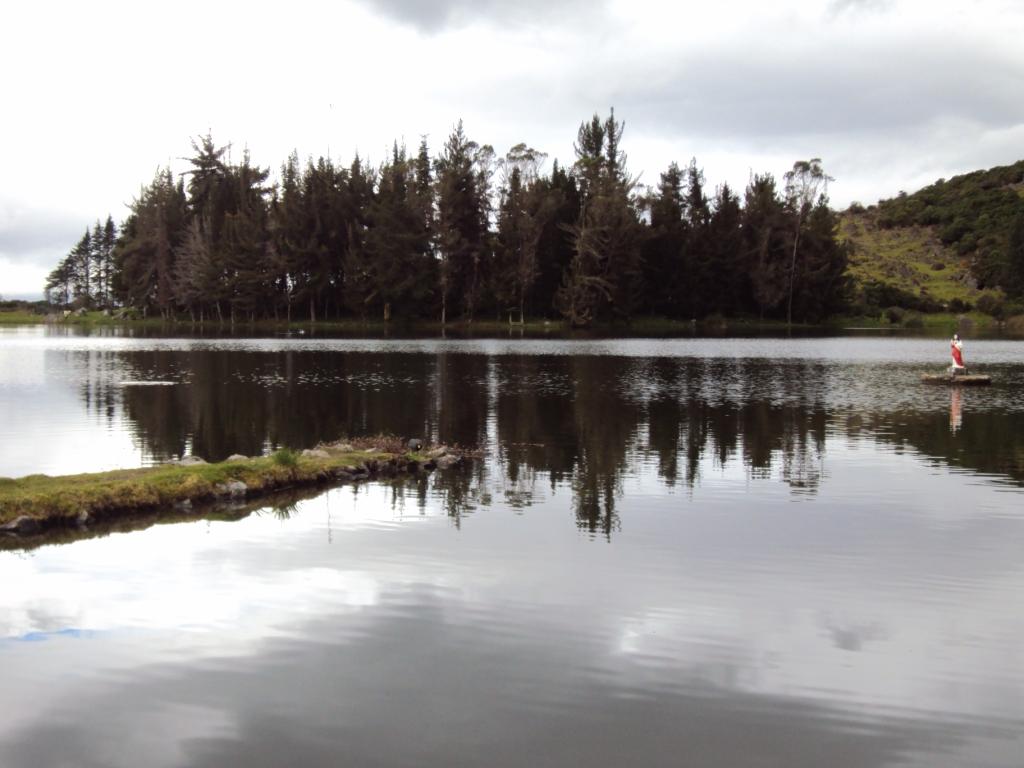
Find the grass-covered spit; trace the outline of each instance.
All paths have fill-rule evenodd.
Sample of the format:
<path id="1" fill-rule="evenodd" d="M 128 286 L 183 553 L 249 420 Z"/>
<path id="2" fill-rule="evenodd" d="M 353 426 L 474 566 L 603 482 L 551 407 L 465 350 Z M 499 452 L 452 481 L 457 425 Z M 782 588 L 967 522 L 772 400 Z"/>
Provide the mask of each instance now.
<path id="1" fill-rule="evenodd" d="M 355 442 L 324 445 L 299 453 L 285 448 L 270 456 L 230 460 L 218 463 L 175 463 L 147 468 L 63 476 L 33 475 L 16 479 L 0 478 L 0 525 L 15 530 L 33 529 L 38 524 L 82 523 L 116 513 L 158 507 L 165 507 L 220 498 L 241 498 L 261 495 L 281 488 L 415 470 L 422 466 L 431 468 L 434 460 L 446 452 L 443 448 L 430 452 L 408 452 L 402 441 L 395 438 L 364 439 Z"/>

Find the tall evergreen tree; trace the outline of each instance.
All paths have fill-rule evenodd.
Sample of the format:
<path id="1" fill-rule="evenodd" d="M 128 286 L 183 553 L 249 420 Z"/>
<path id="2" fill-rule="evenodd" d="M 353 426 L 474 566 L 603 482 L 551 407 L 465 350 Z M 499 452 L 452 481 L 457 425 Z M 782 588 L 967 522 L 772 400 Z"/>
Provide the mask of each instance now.
<path id="1" fill-rule="evenodd" d="M 231 185 L 229 205 L 225 211 L 222 248 L 225 269 L 230 290 L 231 316 L 233 321 L 239 314 L 254 320 L 270 293 L 273 279 L 270 244 L 268 236 L 266 197 L 270 191 L 264 186 L 270 171 L 252 165 L 247 150 L 240 166 L 229 168 L 228 179 Z"/>
<path id="2" fill-rule="evenodd" d="M 538 274 L 531 293 L 533 311 L 546 315 L 557 310 L 556 301 L 563 279 L 573 259 L 574 240 L 572 230 L 578 220 L 581 207 L 581 199 L 576 178 L 555 161 L 549 178 L 541 178 L 538 182 L 538 194 L 543 194 L 552 212 L 542 228 L 538 244 L 537 264 Z"/>
<path id="3" fill-rule="evenodd" d="M 683 267 L 685 278 L 683 293 L 685 312 L 691 319 L 703 316 L 714 307 L 713 296 L 717 291 L 714 284 L 716 280 L 713 245 L 710 229 L 711 211 L 704 189 L 705 181 L 703 173 L 693 157 L 687 169 L 686 180 L 687 187 L 685 205 L 686 236 L 684 243 Z"/>
<path id="4" fill-rule="evenodd" d="M 785 212 L 777 191 L 774 177 L 770 174 L 753 175 L 745 191 L 742 221 L 747 268 L 746 272 L 750 277 L 750 298 L 762 317 L 776 308 L 786 295 L 786 229 Z"/>
<path id="5" fill-rule="evenodd" d="M 116 228 L 110 215 L 102 225 L 99 220 L 96 221 L 91 234 L 90 249 L 91 265 L 91 297 L 93 305 L 106 309 L 110 307 L 112 302 L 111 285 L 114 270 L 113 259 L 113 252 L 116 241 Z"/>
<path id="6" fill-rule="evenodd" d="M 435 210 L 434 189 L 431 160 L 426 137 L 424 135 L 421 139 L 417 156 L 414 162 L 413 173 L 412 195 L 416 211 L 429 242 L 433 234 Z"/>
<path id="7" fill-rule="evenodd" d="M 206 314 L 215 304 L 219 307 L 219 302 L 226 297 L 220 287 L 222 276 L 211 252 L 209 239 L 205 236 L 199 217 L 194 217 L 188 224 L 176 253 L 176 259 L 174 271 L 174 292 L 177 303 L 189 313 L 194 322 L 197 318 L 201 322 L 205 320 Z"/>
<path id="8" fill-rule="evenodd" d="M 600 315 L 629 316 L 637 299 L 642 277 L 640 243 L 643 232 L 631 194 L 635 185 L 626 172 L 626 158 L 620 147 L 624 125 L 616 121 L 613 113 L 602 123 L 597 116 L 580 126 L 576 146 L 577 158 L 576 171 L 583 197 L 583 208 L 573 230 L 574 254 L 557 299 L 562 314 L 575 326 L 588 325 Z"/>
<path id="9" fill-rule="evenodd" d="M 118 272 L 122 303 L 141 309 L 144 313 L 155 311 L 166 317 L 173 313 L 175 280 L 174 259 L 175 249 L 184 234 L 186 222 L 186 200 L 183 185 L 175 182 L 169 169 L 158 172 L 153 181 L 133 203 L 131 213 L 123 228 L 122 235 L 115 250 L 115 261 Z"/>
<path id="10" fill-rule="evenodd" d="M 535 176 L 527 186 L 522 181 L 523 173 L 519 167 L 515 167 L 502 194 L 496 241 L 496 296 L 504 307 L 517 309 L 520 323 L 524 323 L 527 299 L 540 273 L 539 257 L 542 238 L 547 224 L 555 216 L 558 205 L 558 198 L 551 194 L 549 187 Z"/>
<path id="11" fill-rule="evenodd" d="M 744 313 L 750 309 L 744 303 L 746 280 L 742 223 L 742 208 L 739 199 L 726 182 L 719 187 L 715 196 L 708 226 L 708 242 L 711 252 L 712 278 L 707 287 L 708 310 L 734 316 Z"/>
<path id="12" fill-rule="evenodd" d="M 271 214 L 269 226 L 274 252 L 280 271 L 279 288 L 284 300 L 287 320 L 291 320 L 293 303 L 306 300 L 310 281 L 308 257 L 303 175 L 297 152 L 293 151 L 281 169 L 280 187 L 271 204 Z"/>
<path id="13" fill-rule="evenodd" d="M 216 147 L 211 134 L 191 140 L 194 155 L 187 159 L 192 168 L 184 173 L 188 178 L 188 213 L 193 226 L 188 232 L 189 253 L 181 268 L 175 270 L 176 282 L 192 284 L 200 291 L 199 302 L 216 314 L 219 320 L 224 320 L 224 309 L 233 310 L 231 276 L 223 241 L 225 222 L 235 204 L 236 194 L 230 178 L 230 170 L 225 157 L 231 145 Z M 187 278 L 183 274 L 185 269 L 198 269 L 197 274 Z M 184 230 L 179 244 L 185 241 Z"/>
<path id="14" fill-rule="evenodd" d="M 92 302 L 92 270 L 93 266 L 92 239 L 90 230 L 86 229 L 85 233 L 70 254 L 70 259 L 73 278 L 72 289 L 73 299 L 76 304 L 84 308 L 90 307 Z"/>
<path id="15" fill-rule="evenodd" d="M 502 172 L 502 182 L 495 243 L 495 296 L 502 309 L 518 308 L 519 323 L 524 322 L 527 298 L 539 274 L 538 256 L 545 226 L 554 215 L 557 203 L 540 177 L 540 167 L 547 155 L 520 143 L 508 151 L 498 164 Z"/>
<path id="16" fill-rule="evenodd" d="M 395 143 L 390 161 L 383 164 L 378 175 L 377 188 L 367 206 L 365 233 L 358 247 L 353 247 L 346 258 L 345 270 L 346 292 L 350 307 L 361 316 L 374 314 L 390 320 L 393 312 L 407 316 L 426 303 L 432 288 L 430 270 L 431 260 L 428 233 L 425 227 L 414 166 L 407 158 L 405 149 Z"/>
<path id="17" fill-rule="evenodd" d="M 650 231 L 644 243 L 645 290 L 647 308 L 654 313 L 674 316 L 678 314 L 686 274 L 682 260 L 686 241 L 685 202 L 683 195 L 683 173 L 674 161 L 661 176 L 657 191 L 650 199 Z"/>
<path id="18" fill-rule="evenodd" d="M 481 266 L 486 257 L 486 226 L 487 204 L 480 188 L 482 177 L 477 161 L 478 145 L 467 138 L 460 120 L 446 142 L 442 153 L 436 163 L 436 193 L 437 209 L 436 242 L 439 264 L 438 273 L 442 323 L 446 323 L 451 296 L 460 296 L 463 317 L 471 321 L 481 299 L 483 290 Z"/>
<path id="19" fill-rule="evenodd" d="M 66 309 L 70 304 L 74 279 L 74 270 L 70 255 L 62 259 L 58 264 L 49 274 L 46 281 L 44 291 L 47 303 L 54 304 Z"/>

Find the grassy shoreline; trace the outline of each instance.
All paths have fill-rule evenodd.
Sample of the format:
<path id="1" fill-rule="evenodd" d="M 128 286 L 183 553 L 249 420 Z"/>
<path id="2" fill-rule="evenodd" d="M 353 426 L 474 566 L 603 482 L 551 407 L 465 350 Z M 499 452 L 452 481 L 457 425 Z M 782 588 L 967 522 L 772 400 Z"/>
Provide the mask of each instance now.
<path id="1" fill-rule="evenodd" d="M 62 476 L 32 475 L 16 479 L 0 477 L 0 528 L 6 533 L 34 533 L 42 527 L 81 525 L 122 514 L 154 509 L 177 510 L 208 501 L 255 498 L 284 489 L 434 469 L 437 452 L 431 454 L 373 448 L 361 450 L 350 445 L 337 443 L 301 453 L 284 450 L 270 456 L 206 463 L 199 460 L 195 464 L 173 463 L 153 467 Z"/>

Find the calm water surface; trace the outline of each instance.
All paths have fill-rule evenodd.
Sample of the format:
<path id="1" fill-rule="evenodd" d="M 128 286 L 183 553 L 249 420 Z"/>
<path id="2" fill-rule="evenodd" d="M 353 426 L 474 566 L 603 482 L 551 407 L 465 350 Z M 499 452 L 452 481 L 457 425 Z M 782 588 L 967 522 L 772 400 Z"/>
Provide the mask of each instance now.
<path id="1" fill-rule="evenodd" d="M 1024 740 L 1024 343 L 969 341 L 968 362 L 996 377 L 984 391 L 921 386 L 918 376 L 946 364 L 943 340 L 878 338 L 568 341 L 131 338 L 31 328 L 0 330 L 0 475 L 74 472 L 150 464 L 191 451 L 210 459 L 381 431 L 481 447 L 484 458 L 465 468 L 424 478 L 340 488 L 216 516 L 30 548 L 0 539 L 0 766 L 221 766 L 225 765 L 494 766 L 1021 766 Z"/>

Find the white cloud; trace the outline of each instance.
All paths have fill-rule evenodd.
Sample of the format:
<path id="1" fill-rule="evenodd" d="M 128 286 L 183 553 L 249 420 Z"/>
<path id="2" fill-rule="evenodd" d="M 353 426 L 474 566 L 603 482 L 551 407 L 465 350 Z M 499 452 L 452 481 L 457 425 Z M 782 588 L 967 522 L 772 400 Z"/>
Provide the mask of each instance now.
<path id="1" fill-rule="evenodd" d="M 314 3 L 213 4 L 187 0 L 170 10 L 120 2 L 21 4 L 7 11 L 0 37 L 0 68 L 11 74 L 0 86 L 6 116 L 0 127 L 6 197 L 28 214 L 0 221 L 0 244 L 30 230 L 71 233 L 55 257 L 73 245 L 76 230 L 109 213 L 122 219 L 133 196 L 161 164 L 180 169 L 191 137 L 211 130 L 216 140 L 250 148 L 255 162 L 276 168 L 293 148 L 303 156 L 329 153 L 347 164 L 355 150 L 377 163 L 396 137 L 412 146 L 426 133 L 435 151 L 460 117 L 472 138 L 503 150 L 522 140 L 568 163 L 578 122 L 613 106 L 627 125 L 625 145 L 632 170 L 651 184 L 670 162 L 697 157 L 711 183 L 744 187 L 750 170 L 783 173 L 798 157 L 821 156 L 837 182 L 830 188 L 835 204 L 872 200 L 961 171 L 1018 160 L 1024 113 L 1019 84 L 1024 78 L 1024 9 L 1003 0 L 984 0 L 972 4 L 841 0 L 816 6 L 794 0 L 768 4 L 732 0 L 711 5 L 615 0 L 597 6 L 570 0 L 518 4 L 459 0 Z M 3 293 L 38 291 L 44 252 L 24 244 L 0 249 L 8 264 L 37 265 L 4 272 Z M 51 228 L 46 221 L 76 222 Z"/>

